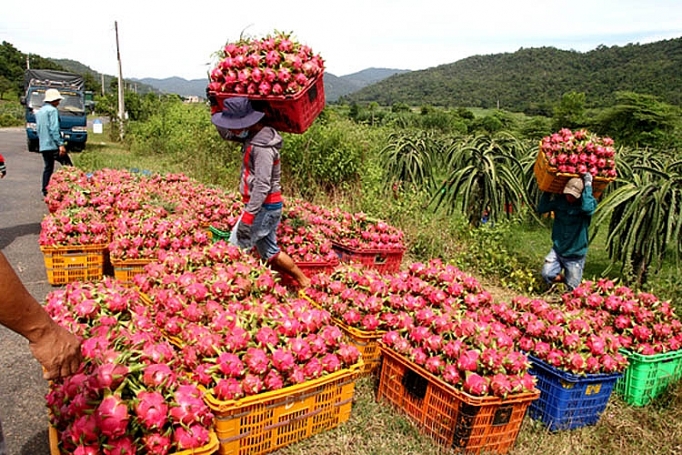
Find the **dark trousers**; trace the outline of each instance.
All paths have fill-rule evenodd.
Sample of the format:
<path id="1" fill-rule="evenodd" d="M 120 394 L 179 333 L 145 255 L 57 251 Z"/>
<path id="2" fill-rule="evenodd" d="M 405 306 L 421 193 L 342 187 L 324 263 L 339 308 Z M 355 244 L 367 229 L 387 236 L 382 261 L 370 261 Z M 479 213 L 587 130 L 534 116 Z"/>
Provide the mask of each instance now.
<path id="1" fill-rule="evenodd" d="M 45 197 L 47 194 L 47 187 L 54 170 L 55 161 L 59 162 L 62 165 L 67 165 L 72 166 L 73 164 L 68 154 L 61 156 L 59 154 L 59 150 L 47 150 L 41 152 L 44 162 L 44 169 L 42 177 L 42 192 Z"/>

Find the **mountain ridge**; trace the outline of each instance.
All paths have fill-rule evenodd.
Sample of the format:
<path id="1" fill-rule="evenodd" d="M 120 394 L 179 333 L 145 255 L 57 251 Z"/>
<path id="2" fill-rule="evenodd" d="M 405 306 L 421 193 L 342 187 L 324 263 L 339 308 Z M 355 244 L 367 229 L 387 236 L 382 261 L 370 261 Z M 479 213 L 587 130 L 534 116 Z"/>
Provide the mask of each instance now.
<path id="1" fill-rule="evenodd" d="M 325 95 L 327 102 L 335 102 L 341 97 L 396 74 L 403 74 L 410 71 L 408 70 L 381 68 L 368 68 L 358 72 L 342 76 L 337 76 L 330 73 L 324 73 L 324 77 Z M 208 83 L 207 79 L 197 79 L 189 80 L 176 76 L 161 79 L 155 78 L 129 78 L 128 80 L 151 86 L 164 93 L 174 93 L 184 97 L 195 96 L 205 99 L 205 90 Z"/>

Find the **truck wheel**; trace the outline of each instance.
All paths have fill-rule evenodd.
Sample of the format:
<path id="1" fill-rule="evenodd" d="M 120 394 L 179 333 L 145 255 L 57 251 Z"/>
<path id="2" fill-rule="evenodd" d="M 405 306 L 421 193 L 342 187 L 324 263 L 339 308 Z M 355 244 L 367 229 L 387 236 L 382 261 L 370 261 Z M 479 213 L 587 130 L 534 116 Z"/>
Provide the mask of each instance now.
<path id="1" fill-rule="evenodd" d="M 27 139 L 27 147 L 29 152 L 38 152 L 39 150 L 39 145 L 38 140 L 35 140 Z"/>

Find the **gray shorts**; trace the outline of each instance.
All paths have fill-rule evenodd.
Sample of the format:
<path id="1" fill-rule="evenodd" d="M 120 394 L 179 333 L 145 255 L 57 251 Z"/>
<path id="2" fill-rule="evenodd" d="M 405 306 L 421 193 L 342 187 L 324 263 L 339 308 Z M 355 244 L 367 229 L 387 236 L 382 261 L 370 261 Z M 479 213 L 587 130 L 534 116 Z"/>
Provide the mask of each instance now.
<path id="1" fill-rule="evenodd" d="M 271 210 L 262 208 L 255 217 L 251 228 L 252 236 L 251 241 L 247 244 L 243 244 L 237 240 L 236 232 L 240 222 L 241 218 L 232 230 L 229 241 L 234 245 L 238 246 L 243 249 L 249 249 L 255 246 L 261 258 L 266 261 L 270 260 L 281 250 L 277 244 L 276 235 L 277 228 L 280 222 L 282 214 L 282 208 Z"/>

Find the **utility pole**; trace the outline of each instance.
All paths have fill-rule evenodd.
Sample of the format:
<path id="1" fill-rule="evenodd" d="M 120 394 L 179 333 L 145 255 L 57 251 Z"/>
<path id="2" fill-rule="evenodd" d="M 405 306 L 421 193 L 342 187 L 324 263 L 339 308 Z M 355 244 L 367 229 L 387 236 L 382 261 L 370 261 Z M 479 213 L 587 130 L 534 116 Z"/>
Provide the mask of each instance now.
<path id="1" fill-rule="evenodd" d="M 119 137 L 122 141 L 124 134 L 124 117 L 125 113 L 124 96 L 124 89 L 123 82 L 121 61 L 119 48 L 118 29 L 117 21 L 115 21 L 116 41 L 117 56 L 119 73 L 118 78 L 118 106 L 119 128 L 120 132 Z"/>
<path id="2" fill-rule="evenodd" d="M 27 54 L 26 57 L 26 69 L 30 69 L 30 60 L 29 55 L 31 54 Z"/>
<path id="3" fill-rule="evenodd" d="M 105 95 L 104 78 L 104 74 L 101 74 L 101 92 L 103 98 Z"/>

